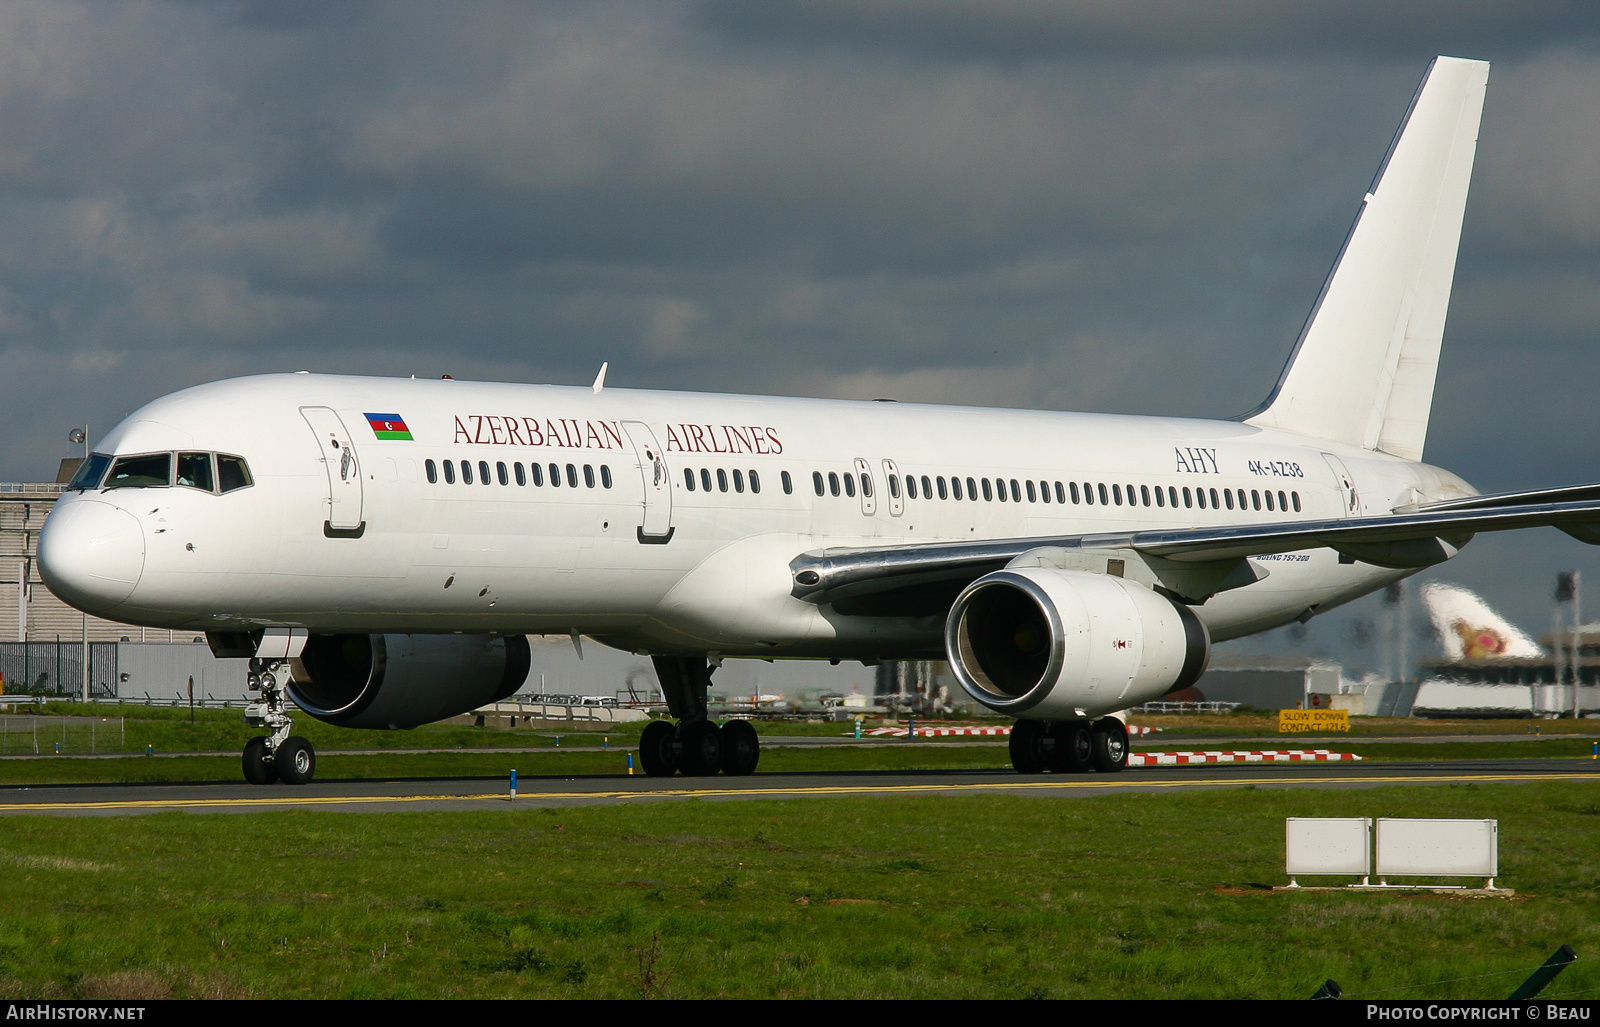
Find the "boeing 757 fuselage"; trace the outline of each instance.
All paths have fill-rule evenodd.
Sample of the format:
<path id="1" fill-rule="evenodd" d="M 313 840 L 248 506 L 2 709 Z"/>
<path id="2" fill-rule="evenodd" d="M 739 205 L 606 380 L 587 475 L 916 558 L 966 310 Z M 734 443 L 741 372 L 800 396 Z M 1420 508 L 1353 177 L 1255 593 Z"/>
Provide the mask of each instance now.
<path id="1" fill-rule="evenodd" d="M 720 658 L 947 659 L 973 699 L 1018 719 L 1011 750 L 1019 771 L 1120 770 L 1128 743 L 1116 712 L 1187 686 L 1202 672 L 1212 643 L 1302 620 L 1451 556 L 1477 532 L 1552 523 L 1589 542 L 1600 538 L 1600 487 L 1484 497 L 1455 475 L 1421 461 L 1488 65 L 1440 57 L 1430 68 L 1276 389 L 1258 412 L 1227 421 L 637 391 L 528 385 L 276 373 L 187 389 L 142 407 L 105 438 L 48 520 L 38 545 L 41 570 L 51 590 L 78 608 L 123 622 L 204 631 L 218 656 L 248 656 L 262 697 L 250 715 L 273 731 L 245 751 L 250 780 L 309 780 L 315 754 L 289 730 L 288 699 L 313 716 L 354 727 L 407 727 L 458 714 L 516 691 L 528 672 L 527 634 L 581 634 L 653 657 L 676 724 L 653 722 L 641 745 L 649 773 L 750 773 L 759 758 L 755 731 L 740 721 L 719 728 L 705 716 L 706 685 Z"/>

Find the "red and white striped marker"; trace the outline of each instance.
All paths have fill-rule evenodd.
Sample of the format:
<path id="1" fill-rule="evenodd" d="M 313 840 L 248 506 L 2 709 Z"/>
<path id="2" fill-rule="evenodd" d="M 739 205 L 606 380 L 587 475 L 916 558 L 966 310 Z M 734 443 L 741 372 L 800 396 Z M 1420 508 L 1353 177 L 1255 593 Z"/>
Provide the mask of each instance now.
<path id="1" fill-rule="evenodd" d="M 1309 750 L 1224 751 L 1130 753 L 1126 765 L 1132 767 L 1230 763 L 1323 762 L 1361 761 L 1360 755 L 1319 749 Z"/>

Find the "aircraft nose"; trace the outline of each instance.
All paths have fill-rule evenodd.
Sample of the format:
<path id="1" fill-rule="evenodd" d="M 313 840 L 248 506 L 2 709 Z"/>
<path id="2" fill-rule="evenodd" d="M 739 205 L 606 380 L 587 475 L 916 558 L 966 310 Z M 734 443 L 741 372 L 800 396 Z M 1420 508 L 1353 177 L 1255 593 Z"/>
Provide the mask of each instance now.
<path id="1" fill-rule="evenodd" d="M 38 556 L 41 576 L 53 593 L 76 608 L 96 614 L 105 614 L 126 600 L 137 584 L 144 568 L 145 552 L 143 533 L 137 520 L 126 511 L 102 502 L 81 499 L 58 506 L 47 519 L 39 537 Z"/>

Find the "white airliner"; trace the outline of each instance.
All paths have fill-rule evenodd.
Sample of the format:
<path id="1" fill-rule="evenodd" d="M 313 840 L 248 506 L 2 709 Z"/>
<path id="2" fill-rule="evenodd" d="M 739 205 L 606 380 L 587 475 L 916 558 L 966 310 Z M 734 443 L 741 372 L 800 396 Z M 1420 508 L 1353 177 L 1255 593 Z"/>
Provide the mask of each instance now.
<path id="1" fill-rule="evenodd" d="M 1588 542 L 1600 541 L 1600 485 L 1481 497 L 1458 476 L 1421 461 L 1489 65 L 1440 56 L 1430 66 L 1276 388 L 1257 412 L 1222 421 L 623 390 L 577 387 L 277 373 L 187 388 L 142 407 L 108 435 L 51 514 L 38 543 L 41 574 L 54 593 L 83 610 L 124 622 L 205 632 L 217 656 L 248 656 L 262 697 L 249 716 L 272 731 L 244 750 L 250 781 L 306 782 L 315 769 L 312 747 L 291 732 L 286 697 L 312 717 L 357 728 L 405 728 L 451 716 L 514 693 L 528 673 L 528 634 L 569 634 L 652 656 L 676 724 L 653 722 L 642 738 L 642 766 L 651 774 L 751 773 L 760 751 L 750 724 L 706 719 L 706 684 L 723 657 L 887 660 L 947 657 L 966 692 L 992 710 L 1018 717 L 1010 751 L 1019 772 L 1120 770 L 1128 742 L 1116 712 L 1192 684 L 1215 642 L 1306 619 L 1450 557 L 1477 532 L 1553 524 Z"/>

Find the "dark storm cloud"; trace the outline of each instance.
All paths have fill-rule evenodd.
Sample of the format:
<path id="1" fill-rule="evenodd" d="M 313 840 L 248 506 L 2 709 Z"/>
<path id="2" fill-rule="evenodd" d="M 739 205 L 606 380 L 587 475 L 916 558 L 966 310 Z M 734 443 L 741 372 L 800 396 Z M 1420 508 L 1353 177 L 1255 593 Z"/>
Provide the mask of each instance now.
<path id="1" fill-rule="evenodd" d="M 0 422 L 11 441 L 0 475 L 29 479 L 52 471 L 66 426 L 88 420 L 101 431 L 145 400 L 206 379 L 278 368 L 584 382 L 608 359 L 612 384 L 1228 416 L 1255 404 L 1271 385 L 1429 56 L 1442 52 L 1495 60 L 1428 454 L 1486 489 L 1600 477 L 1600 413 L 1591 413 L 1600 311 L 1600 73 L 1594 5 L 1487 3 L 784 3 L 753 3 L 19 3 L 0 6 L 0 369 L 12 385 Z M 1484 576 L 1590 558 L 1578 544 L 1536 535 L 1515 543 L 1481 542 L 1441 573 Z"/>
<path id="2" fill-rule="evenodd" d="M 1145 60 L 1272 56 L 1333 56 L 1390 57 L 1440 53 L 1464 54 L 1489 45 L 1504 53 L 1542 49 L 1559 37 L 1569 44 L 1593 40 L 1600 31 L 1600 10 L 1582 0 L 1517 5 L 1489 0 L 1303 0 L 1293 4 L 1240 0 L 1194 3 L 1187 0 L 985 0 L 768 0 L 762 3 L 710 0 L 700 8 L 705 23 L 733 38 L 786 46 L 828 45 L 875 48 L 943 58 L 1018 60 L 1109 57 Z"/>

